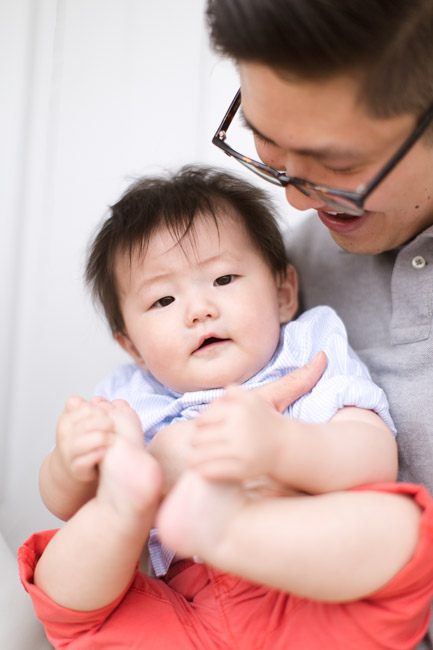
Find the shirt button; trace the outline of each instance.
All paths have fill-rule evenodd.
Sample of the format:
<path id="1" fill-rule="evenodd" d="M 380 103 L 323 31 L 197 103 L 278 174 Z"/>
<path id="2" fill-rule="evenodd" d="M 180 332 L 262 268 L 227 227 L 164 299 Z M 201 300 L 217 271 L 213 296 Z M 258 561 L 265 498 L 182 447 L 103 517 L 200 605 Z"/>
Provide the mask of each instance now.
<path id="1" fill-rule="evenodd" d="M 412 267 L 417 270 L 422 269 L 426 266 L 427 262 L 423 256 L 417 255 L 419 256 L 415 256 L 412 260 Z"/>

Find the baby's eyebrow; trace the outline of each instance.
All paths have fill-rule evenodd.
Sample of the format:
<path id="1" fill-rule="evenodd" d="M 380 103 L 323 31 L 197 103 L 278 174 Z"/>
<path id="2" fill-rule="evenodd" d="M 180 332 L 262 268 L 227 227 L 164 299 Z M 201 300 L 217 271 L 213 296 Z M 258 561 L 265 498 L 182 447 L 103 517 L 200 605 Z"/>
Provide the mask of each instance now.
<path id="1" fill-rule="evenodd" d="M 292 148 L 290 152 L 301 156 L 312 157 L 319 160 L 340 160 L 340 159 L 345 161 L 358 160 L 365 154 L 354 149 L 346 149 L 341 147 L 337 147 L 332 145 L 320 147 L 306 147 Z M 245 115 L 241 106 L 240 113 L 240 119 L 243 126 L 249 130 L 262 141 L 273 146 L 279 146 L 274 140 L 265 135 L 251 123 Z"/>
<path id="2" fill-rule="evenodd" d="M 145 285 L 154 283 L 155 281 L 167 279 L 166 278 L 171 276 L 174 274 L 171 272 L 159 272 L 161 273 L 156 273 L 152 275 L 145 276 L 141 284 Z"/>
<path id="3" fill-rule="evenodd" d="M 136 290 L 137 293 L 144 289 L 144 290 L 159 282 L 169 282 L 178 275 L 178 271 L 175 269 L 169 269 L 167 270 L 159 271 L 145 276 L 141 278 Z M 219 251 L 217 253 L 203 259 L 198 259 L 197 262 L 198 266 L 203 267 L 210 266 L 221 261 L 229 263 L 238 262 L 241 258 L 231 252 Z"/>
<path id="4" fill-rule="evenodd" d="M 137 285 L 135 293 L 139 294 L 143 290 L 145 290 L 159 282 L 169 281 L 171 277 L 173 277 L 174 273 L 170 271 L 171 272 L 162 272 L 151 275 L 146 276 L 142 278 L 138 285 Z"/>

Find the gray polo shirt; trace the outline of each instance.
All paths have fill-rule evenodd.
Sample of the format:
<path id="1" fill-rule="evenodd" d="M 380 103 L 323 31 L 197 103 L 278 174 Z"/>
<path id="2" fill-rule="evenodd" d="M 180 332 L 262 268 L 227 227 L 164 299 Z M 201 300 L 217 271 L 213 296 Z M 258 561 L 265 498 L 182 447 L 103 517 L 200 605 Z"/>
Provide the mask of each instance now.
<path id="1" fill-rule="evenodd" d="M 323 304 L 331 305 L 343 320 L 348 331 L 349 342 L 369 368 L 374 381 L 385 390 L 390 404 L 391 415 L 396 426 L 401 480 L 423 484 L 433 493 L 433 225 L 407 244 L 395 250 L 374 256 L 349 254 L 337 246 L 317 216 L 313 214 L 300 228 L 286 236 L 289 259 L 297 269 L 300 277 L 302 310 Z M 433 644 L 418 647 L 433 648 Z"/>

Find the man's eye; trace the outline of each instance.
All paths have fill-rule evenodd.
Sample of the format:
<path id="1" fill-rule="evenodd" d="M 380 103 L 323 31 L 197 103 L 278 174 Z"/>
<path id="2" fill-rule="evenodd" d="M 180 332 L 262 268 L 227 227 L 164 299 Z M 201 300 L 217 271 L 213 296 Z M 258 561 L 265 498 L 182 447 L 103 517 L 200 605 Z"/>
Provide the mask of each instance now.
<path id="1" fill-rule="evenodd" d="M 225 275 L 218 278 L 214 281 L 214 286 L 222 286 L 230 284 L 234 280 L 235 276 L 232 274 L 228 274 L 230 275 Z"/>
<path id="2" fill-rule="evenodd" d="M 351 175 L 359 171 L 355 168 L 338 168 L 326 167 L 327 171 L 335 175 Z"/>
<path id="3" fill-rule="evenodd" d="M 167 296 L 155 301 L 152 306 L 157 307 L 165 307 L 174 302 L 174 298 L 171 296 Z"/>

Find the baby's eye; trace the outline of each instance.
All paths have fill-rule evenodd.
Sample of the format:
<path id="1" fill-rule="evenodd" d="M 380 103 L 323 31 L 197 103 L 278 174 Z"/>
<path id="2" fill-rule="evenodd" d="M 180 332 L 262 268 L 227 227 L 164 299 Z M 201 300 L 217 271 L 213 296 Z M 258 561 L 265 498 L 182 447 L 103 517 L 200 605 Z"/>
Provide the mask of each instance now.
<path id="1" fill-rule="evenodd" d="M 153 303 L 152 307 L 165 307 L 172 303 L 175 299 L 171 296 L 165 296 L 158 300 Z"/>
<path id="2" fill-rule="evenodd" d="M 214 286 L 222 286 L 230 284 L 235 279 L 235 275 L 231 274 L 227 274 L 229 275 L 225 275 L 218 278 L 214 281 Z"/>

